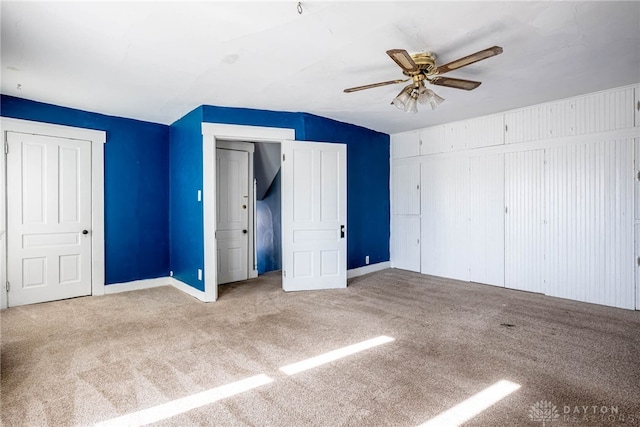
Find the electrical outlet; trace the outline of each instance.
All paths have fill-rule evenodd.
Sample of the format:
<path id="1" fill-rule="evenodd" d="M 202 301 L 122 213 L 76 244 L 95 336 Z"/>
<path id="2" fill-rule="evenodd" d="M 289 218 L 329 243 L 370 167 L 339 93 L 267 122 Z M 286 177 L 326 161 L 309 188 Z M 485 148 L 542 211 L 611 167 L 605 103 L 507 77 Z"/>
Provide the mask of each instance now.
<path id="1" fill-rule="evenodd" d="M 202 201 L 202 192 L 203 191 L 199 190 L 197 192 L 197 201 L 200 202 Z"/>
<path id="2" fill-rule="evenodd" d="M 365 264 L 366 264 L 368 265 L 370 261 L 369 260 L 369 256 L 367 256 L 369 255 L 365 256 Z"/>
<path id="3" fill-rule="evenodd" d="M 202 269 L 198 269 L 197 276 L 198 274 L 198 280 L 201 281 L 202 281 Z"/>
<path id="4" fill-rule="evenodd" d="M 170 277 L 173 277 L 174 274 L 173 271 L 170 271 L 169 273 Z"/>

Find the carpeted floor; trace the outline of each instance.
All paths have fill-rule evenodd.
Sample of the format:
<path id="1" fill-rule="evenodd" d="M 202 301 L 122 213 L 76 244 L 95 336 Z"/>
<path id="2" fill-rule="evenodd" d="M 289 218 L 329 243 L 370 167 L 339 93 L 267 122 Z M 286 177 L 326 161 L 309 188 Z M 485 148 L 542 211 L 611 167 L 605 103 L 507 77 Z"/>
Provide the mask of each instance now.
<path id="1" fill-rule="evenodd" d="M 244 283 L 221 286 L 218 303 L 204 304 L 169 286 L 99 297 L 88 297 L 7 309 L 1 312 L 1 415 L 3 426 L 63 426 L 90 425 L 184 398 L 259 375 L 266 375 L 271 382 L 158 421 L 156 425 L 353 426 L 418 426 L 499 381 L 508 380 L 522 387 L 464 424 L 478 426 L 543 426 L 542 418 L 532 407 L 545 401 L 555 405 L 546 412 L 555 419 L 545 426 L 640 425 L 640 313 L 433 277 L 391 269 L 350 280 L 347 290 L 283 293 L 278 271 Z M 395 340 L 288 377 L 280 367 L 383 335 Z"/>

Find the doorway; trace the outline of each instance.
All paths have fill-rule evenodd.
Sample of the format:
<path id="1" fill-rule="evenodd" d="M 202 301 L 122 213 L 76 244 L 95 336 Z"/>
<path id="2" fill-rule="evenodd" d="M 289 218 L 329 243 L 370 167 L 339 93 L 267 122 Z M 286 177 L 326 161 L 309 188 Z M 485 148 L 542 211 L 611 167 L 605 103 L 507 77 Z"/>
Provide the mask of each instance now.
<path id="1" fill-rule="evenodd" d="M 217 263 L 218 255 L 216 234 L 217 218 L 216 220 L 217 206 L 216 184 L 217 171 L 216 148 L 230 148 L 229 143 L 236 143 L 247 144 L 246 149 L 252 151 L 256 142 L 263 142 L 271 144 L 278 144 L 282 141 L 295 139 L 295 129 L 225 124 L 202 123 L 203 145 L 203 201 L 204 243 L 204 295 L 200 298 L 204 301 L 216 301 L 218 296 L 218 272 Z M 249 238 L 249 254 L 255 261 L 255 233 Z M 248 234 L 255 229 L 255 215 L 249 219 L 249 224 L 254 226 L 249 228 Z M 253 153 L 249 155 L 250 163 L 249 168 L 253 171 Z M 252 206 L 249 210 L 249 216 L 255 210 Z M 257 264 L 253 270 L 257 278 Z M 250 192 L 255 187 L 250 184 Z M 252 194 L 250 201 L 254 199 Z"/>
<path id="2" fill-rule="evenodd" d="M 295 130 L 254 126 L 202 123 L 203 144 L 203 211 L 204 233 L 204 290 L 203 301 L 216 301 L 218 296 L 218 257 L 216 233 L 216 217 L 218 200 L 216 196 L 216 148 L 224 148 L 221 143 L 241 141 L 281 143 L 282 211 L 282 290 L 289 291 L 346 288 L 347 245 L 346 208 L 346 144 L 294 140 Z"/>
<path id="3" fill-rule="evenodd" d="M 216 225 L 218 285 L 255 278 L 258 274 L 281 269 L 281 238 L 280 143 L 244 142 L 219 140 L 216 147 Z"/>

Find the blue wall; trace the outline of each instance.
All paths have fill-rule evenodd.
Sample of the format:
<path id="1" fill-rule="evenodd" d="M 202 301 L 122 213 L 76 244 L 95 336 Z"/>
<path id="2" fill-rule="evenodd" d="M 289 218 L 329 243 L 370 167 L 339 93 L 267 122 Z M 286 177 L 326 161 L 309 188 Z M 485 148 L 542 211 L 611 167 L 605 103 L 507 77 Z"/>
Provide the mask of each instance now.
<path id="1" fill-rule="evenodd" d="M 169 218 L 167 208 L 169 201 L 169 180 L 167 172 L 169 165 L 169 126 L 88 112 L 2 95 L 0 99 L 0 115 L 7 117 L 106 131 L 105 158 L 105 261 L 107 284 L 167 276 L 169 271 Z"/>
<path id="2" fill-rule="evenodd" d="M 347 268 L 351 269 L 365 266 L 365 256 L 370 256 L 370 265 L 390 260 L 389 244 L 390 230 L 390 200 L 389 181 L 390 165 L 389 161 L 390 151 L 390 139 L 388 135 L 357 126 L 309 114 L 304 114 L 305 140 L 347 143 Z"/>

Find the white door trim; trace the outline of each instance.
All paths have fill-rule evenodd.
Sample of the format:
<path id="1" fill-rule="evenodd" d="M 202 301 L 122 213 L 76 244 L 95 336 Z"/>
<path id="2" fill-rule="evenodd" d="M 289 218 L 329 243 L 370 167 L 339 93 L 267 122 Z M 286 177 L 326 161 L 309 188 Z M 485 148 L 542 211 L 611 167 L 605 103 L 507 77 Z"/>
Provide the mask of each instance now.
<path id="1" fill-rule="evenodd" d="M 92 214 L 92 295 L 104 295 L 105 287 L 104 215 L 104 145 L 106 141 L 106 132 L 102 131 L 36 122 L 2 117 L 0 121 L 0 128 L 3 139 L 2 143 L 6 143 L 6 132 L 12 132 L 43 135 L 74 139 L 87 140 L 91 142 Z M 7 279 L 6 272 L 7 253 L 6 238 L 6 152 L 2 148 L 0 160 L 0 285 L 0 308 L 5 309 L 7 305 L 7 294 L 5 284 Z"/>
<path id="2" fill-rule="evenodd" d="M 216 301 L 218 296 L 215 234 L 216 224 L 216 196 L 215 192 L 216 186 L 216 172 L 215 168 L 216 162 L 216 140 L 255 142 L 265 142 L 280 143 L 284 140 L 295 140 L 295 129 L 209 123 L 202 123 L 203 147 L 203 209 L 204 243 L 204 272 L 205 296 L 204 301 L 209 302 Z"/>

